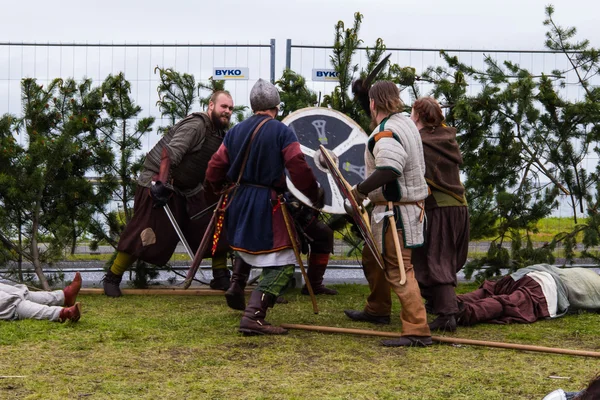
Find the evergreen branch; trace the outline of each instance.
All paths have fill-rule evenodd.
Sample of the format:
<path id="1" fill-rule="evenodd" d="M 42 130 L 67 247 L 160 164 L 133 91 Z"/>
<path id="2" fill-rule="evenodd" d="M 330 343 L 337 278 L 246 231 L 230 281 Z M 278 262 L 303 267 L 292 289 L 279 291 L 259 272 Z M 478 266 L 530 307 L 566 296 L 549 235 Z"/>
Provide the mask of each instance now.
<path id="1" fill-rule="evenodd" d="M 15 252 L 22 257 L 25 258 L 31 262 L 33 260 L 30 254 L 25 252 L 19 247 L 17 246 L 1 232 L 0 233 L 0 242 L 1 242 L 7 247 L 11 250 Z"/>
<path id="2" fill-rule="evenodd" d="M 562 29 L 557 26 L 551 16 L 549 16 L 549 21 L 558 37 L 558 45 L 561 50 L 569 62 L 573 67 L 578 79 L 589 98 L 593 97 L 587 86 L 582 79 L 580 75 L 579 70 L 575 65 L 574 61 L 570 55 L 566 50 L 570 46 L 565 44 L 565 40 L 568 39 L 563 37 Z"/>
<path id="3" fill-rule="evenodd" d="M 518 132 L 516 136 L 521 144 L 523 149 L 527 152 L 530 157 L 530 159 L 534 161 L 534 163 L 544 174 L 547 177 L 562 191 L 567 195 L 571 193 L 566 189 L 565 189 L 563 185 L 550 173 L 539 159 L 533 154 L 531 150 L 527 144 L 523 139 L 521 132 L 520 125 L 517 124 L 517 132 Z"/>

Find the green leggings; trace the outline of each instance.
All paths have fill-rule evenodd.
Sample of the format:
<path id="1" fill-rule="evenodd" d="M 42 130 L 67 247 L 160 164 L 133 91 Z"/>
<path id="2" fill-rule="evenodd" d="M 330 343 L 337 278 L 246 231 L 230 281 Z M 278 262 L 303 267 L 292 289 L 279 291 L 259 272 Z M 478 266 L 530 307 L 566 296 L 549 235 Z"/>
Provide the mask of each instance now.
<path id="1" fill-rule="evenodd" d="M 256 290 L 261 292 L 270 294 L 276 297 L 280 296 L 291 284 L 295 268 L 294 265 L 284 265 L 286 266 L 268 267 L 263 268 L 259 282 Z"/>

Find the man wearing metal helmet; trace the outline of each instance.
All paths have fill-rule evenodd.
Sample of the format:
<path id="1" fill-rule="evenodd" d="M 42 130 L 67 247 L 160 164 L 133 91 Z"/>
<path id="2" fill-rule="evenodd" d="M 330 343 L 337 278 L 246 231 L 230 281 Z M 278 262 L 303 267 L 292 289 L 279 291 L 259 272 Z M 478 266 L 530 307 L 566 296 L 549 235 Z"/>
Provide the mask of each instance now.
<path id="1" fill-rule="evenodd" d="M 280 99 L 277 87 L 260 78 L 250 91 L 250 102 L 254 115 L 230 129 L 221 146 L 209 162 L 205 181 L 217 192 L 230 182 L 238 183 L 230 193 L 225 219 L 228 242 L 240 258 L 251 266 L 262 268 L 262 279 L 251 295 L 240 324 L 239 331 L 245 335 L 285 334 L 288 330 L 270 325 L 265 319 L 267 308 L 274 305 L 276 299 L 291 282 L 296 261 L 281 209 L 280 196 L 286 189 L 284 173 L 286 169 L 293 184 L 313 202 L 318 203 L 320 191 L 313 172 L 306 162 L 295 134 L 288 126 L 276 120 Z"/>

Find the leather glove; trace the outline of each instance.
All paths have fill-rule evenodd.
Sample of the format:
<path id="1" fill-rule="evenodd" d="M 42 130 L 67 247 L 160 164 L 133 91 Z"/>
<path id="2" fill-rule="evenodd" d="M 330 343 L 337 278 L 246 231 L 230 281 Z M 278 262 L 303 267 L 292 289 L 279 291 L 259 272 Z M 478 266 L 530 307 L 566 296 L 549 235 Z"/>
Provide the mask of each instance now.
<path id="1" fill-rule="evenodd" d="M 313 205 L 313 207 L 320 209 L 321 209 L 324 207 L 325 197 L 325 193 L 324 189 L 320 186 L 319 185 L 318 192 L 317 200 Z"/>
<path id="2" fill-rule="evenodd" d="M 160 208 L 165 206 L 168 202 L 173 192 L 165 186 L 161 181 L 153 181 L 150 190 L 150 194 L 153 200 L 153 208 Z"/>
<path id="3" fill-rule="evenodd" d="M 351 192 L 359 206 L 361 206 L 363 205 L 363 201 L 367 198 L 367 194 L 362 194 L 364 193 L 360 192 L 358 188 L 360 184 L 357 184 L 353 186 Z"/>

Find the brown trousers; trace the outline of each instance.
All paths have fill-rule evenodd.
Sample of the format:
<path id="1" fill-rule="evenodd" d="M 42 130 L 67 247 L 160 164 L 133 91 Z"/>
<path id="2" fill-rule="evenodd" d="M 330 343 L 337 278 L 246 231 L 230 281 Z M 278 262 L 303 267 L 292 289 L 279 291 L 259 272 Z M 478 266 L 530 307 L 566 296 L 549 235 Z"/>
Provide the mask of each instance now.
<path id="1" fill-rule="evenodd" d="M 406 274 L 406 285 L 399 285 L 400 275 L 392 230 L 388 227 L 385 233 L 385 251 L 383 255 L 385 271 L 380 268 L 370 250 L 365 245 L 362 257 L 363 269 L 371 291 L 366 304 L 364 311 L 374 316 L 387 316 L 391 314 L 392 303 L 390 290 L 394 291 L 398 297 L 402 306 L 400 317 L 402 324 L 402 336 L 431 336 L 427 321 L 427 316 L 411 262 L 411 249 L 404 249 L 402 231 L 398 229 L 398 233 Z"/>
<path id="2" fill-rule="evenodd" d="M 483 322 L 502 324 L 515 323 L 533 323 L 539 319 L 549 317 L 547 300 L 539 283 L 527 275 L 516 281 L 509 275 L 497 281 L 484 281 L 480 288 L 472 292 L 458 296 L 459 301 L 463 304 L 463 310 L 459 313 L 461 325 L 472 325 Z"/>
<path id="3" fill-rule="evenodd" d="M 468 207 L 439 207 L 426 210 L 427 222 L 427 230 L 425 236 L 425 245 L 412 251 L 412 260 L 416 278 L 421 289 L 421 295 L 426 299 L 428 308 L 431 307 L 431 313 L 439 315 L 446 315 L 455 314 L 458 310 L 455 291 L 454 289 L 457 285 L 457 272 L 461 270 L 467 260 L 469 239 L 469 220 Z"/>
<path id="4" fill-rule="evenodd" d="M 173 254 L 180 239 L 165 212 L 162 208 L 154 208 L 149 189 L 138 185 L 136 189 L 134 201 L 134 215 L 121 234 L 117 250 L 126 253 L 144 261 L 161 266 L 166 264 Z M 217 199 L 212 196 L 201 192 L 187 199 L 184 196 L 173 194 L 167 203 L 193 252 L 197 250 L 212 216 L 211 212 L 206 213 L 203 217 L 195 220 L 189 218 L 196 213 L 205 209 Z M 227 252 L 228 246 L 224 229 L 219 239 L 217 253 Z M 204 258 L 212 258 L 210 245 Z"/>

